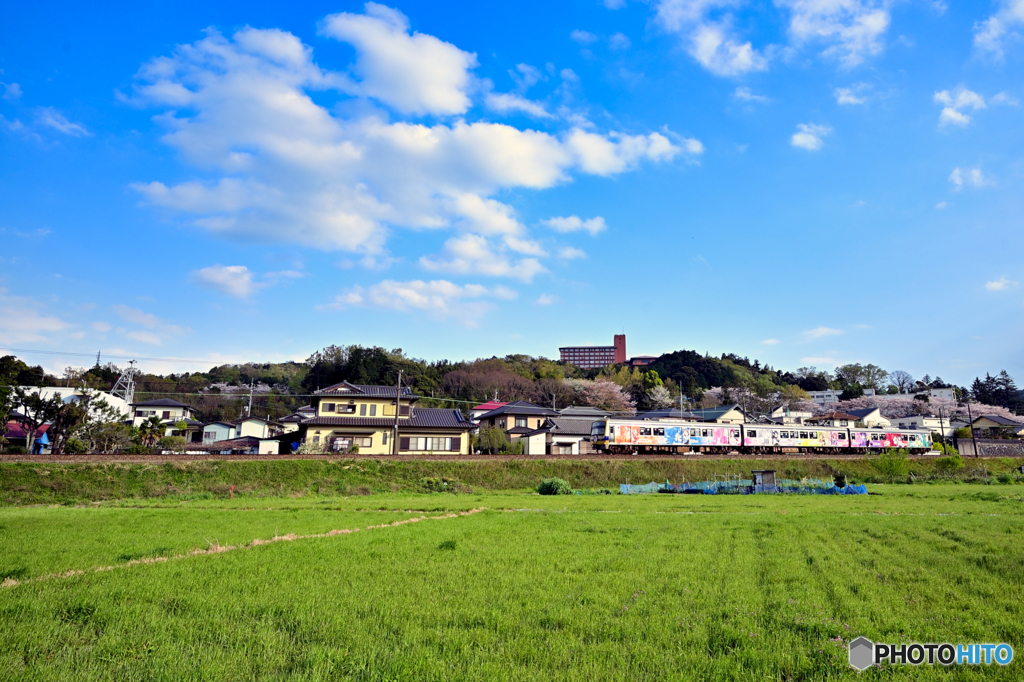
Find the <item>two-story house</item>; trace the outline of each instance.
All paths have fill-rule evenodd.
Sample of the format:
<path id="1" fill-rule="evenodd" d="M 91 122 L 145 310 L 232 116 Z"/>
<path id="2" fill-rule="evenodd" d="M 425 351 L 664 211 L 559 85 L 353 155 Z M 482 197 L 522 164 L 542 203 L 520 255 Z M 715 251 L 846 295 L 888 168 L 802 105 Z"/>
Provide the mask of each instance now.
<path id="1" fill-rule="evenodd" d="M 188 442 L 199 442 L 202 438 L 203 424 L 195 420 L 191 406 L 171 399 L 157 399 L 131 404 L 132 411 L 131 424 L 137 427 L 153 416 L 157 416 L 165 427 L 165 435 L 183 436 Z M 180 422 L 185 422 L 185 429 L 181 430 L 177 427 Z"/>
<path id="2" fill-rule="evenodd" d="M 523 435 L 539 429 L 549 417 L 562 417 L 558 411 L 536 405 L 526 401 L 516 401 L 508 403 L 481 415 L 477 420 L 480 427 L 495 427 L 504 431 L 512 442 L 517 440 Z"/>
<path id="3" fill-rule="evenodd" d="M 421 408 L 414 405 L 421 398 L 405 387 L 360 385 L 342 382 L 315 392 L 313 402 L 317 415 L 299 424 L 305 442 L 323 445 L 331 451 L 345 452 L 357 447 L 360 454 L 469 454 L 469 433 L 476 425 L 463 417 L 459 409 Z M 395 430 L 399 437 L 395 443 Z"/>

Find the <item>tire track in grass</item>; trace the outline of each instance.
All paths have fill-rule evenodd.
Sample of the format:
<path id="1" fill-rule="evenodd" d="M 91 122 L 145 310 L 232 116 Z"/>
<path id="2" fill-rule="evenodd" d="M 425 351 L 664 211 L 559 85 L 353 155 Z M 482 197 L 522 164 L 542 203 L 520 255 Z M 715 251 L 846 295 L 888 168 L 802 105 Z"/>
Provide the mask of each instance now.
<path id="1" fill-rule="evenodd" d="M 0 583 L 0 588 L 9 588 L 25 584 L 73 577 L 90 573 L 99 573 L 141 565 L 162 563 L 196 556 L 218 554 L 281 542 L 332 537 L 351 534 L 364 530 L 384 529 L 422 521 L 448 519 L 471 515 L 487 510 L 485 507 L 435 516 L 423 516 L 399 520 L 389 523 L 370 525 L 365 528 L 335 529 L 322 533 L 276 535 L 268 539 L 257 538 L 246 544 L 240 545 L 221 545 L 214 540 L 207 549 L 196 548 L 186 553 L 169 557 L 159 556 L 134 559 L 121 564 L 95 567 L 91 569 L 75 569 L 57 573 L 53 573 L 23 580 L 9 576 Z"/>

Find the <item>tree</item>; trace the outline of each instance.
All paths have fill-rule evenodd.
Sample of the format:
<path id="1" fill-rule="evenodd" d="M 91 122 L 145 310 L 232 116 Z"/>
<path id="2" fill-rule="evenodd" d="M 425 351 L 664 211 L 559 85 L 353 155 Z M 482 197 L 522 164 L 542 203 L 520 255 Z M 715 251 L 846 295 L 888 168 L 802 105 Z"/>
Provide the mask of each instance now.
<path id="1" fill-rule="evenodd" d="M 802 367 L 797 370 L 795 377 L 795 383 L 802 389 L 806 391 L 822 391 L 831 389 L 832 377 L 826 371 L 820 371 L 815 367 Z"/>
<path id="2" fill-rule="evenodd" d="M 10 418 L 10 414 L 14 409 L 16 405 L 16 397 L 13 389 L 8 385 L 0 383 L 0 447 L 6 442 L 5 438 L 8 430 L 8 423 Z"/>
<path id="3" fill-rule="evenodd" d="M 572 388 L 579 401 L 586 405 L 600 409 L 618 413 L 631 414 L 635 411 L 635 403 L 624 390 L 621 386 L 611 381 L 599 380 L 565 379 L 566 383 Z"/>
<path id="4" fill-rule="evenodd" d="M 662 385 L 654 387 L 647 392 L 647 404 L 653 409 L 662 409 L 673 405 L 674 402 L 667 388 Z"/>
<path id="5" fill-rule="evenodd" d="M 855 363 L 841 366 L 835 370 L 836 377 L 843 389 L 847 389 L 856 384 L 863 388 L 880 389 L 886 380 L 889 374 L 879 367 L 872 364 L 863 365 Z"/>
<path id="6" fill-rule="evenodd" d="M 166 430 L 159 417 L 155 415 L 145 420 L 139 427 L 139 433 L 143 444 L 151 448 L 160 438 L 164 437 Z"/>
<path id="7" fill-rule="evenodd" d="M 32 453 L 36 433 L 41 426 L 53 420 L 64 405 L 60 392 L 56 393 L 48 399 L 42 398 L 39 391 L 31 392 L 21 387 L 15 387 L 16 399 L 20 407 L 20 411 L 24 416 L 24 423 L 26 430 L 26 452 Z"/>
<path id="8" fill-rule="evenodd" d="M 914 383 L 913 377 L 907 372 L 902 370 L 896 370 L 889 373 L 888 378 L 890 384 L 896 388 L 898 393 L 904 394 L 908 393 L 913 389 Z"/>
<path id="9" fill-rule="evenodd" d="M 848 385 L 839 396 L 839 401 L 847 401 L 862 397 L 863 397 L 865 393 L 863 387 L 857 383 Z"/>

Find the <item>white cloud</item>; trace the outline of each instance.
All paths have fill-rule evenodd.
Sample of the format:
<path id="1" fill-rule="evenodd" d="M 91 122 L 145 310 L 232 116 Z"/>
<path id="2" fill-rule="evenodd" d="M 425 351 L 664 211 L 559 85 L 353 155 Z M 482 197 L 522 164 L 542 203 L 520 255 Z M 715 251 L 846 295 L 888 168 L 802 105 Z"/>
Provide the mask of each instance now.
<path id="1" fill-rule="evenodd" d="M 939 118 L 939 126 L 953 125 L 966 126 L 971 120 L 969 116 L 960 110 L 965 109 L 978 110 L 986 107 L 984 97 L 961 86 L 959 86 L 951 92 L 947 90 L 936 92 L 933 97 L 936 103 L 944 105 Z"/>
<path id="2" fill-rule="evenodd" d="M 767 345 L 776 345 L 780 342 L 776 339 L 770 338 L 771 339 L 766 339 L 761 341 L 762 344 Z"/>
<path id="3" fill-rule="evenodd" d="M 528 283 L 538 274 L 547 270 L 536 258 L 524 258 L 517 261 L 510 259 L 506 253 L 494 247 L 485 237 L 474 234 L 467 234 L 449 239 L 445 244 L 445 252 L 447 259 L 438 259 L 426 256 L 420 258 L 420 265 L 430 271 L 461 274 L 480 274 L 490 276 L 515 278 Z"/>
<path id="4" fill-rule="evenodd" d="M 1009 280 L 1006 276 L 1002 276 L 999 280 L 985 282 L 985 289 L 991 291 L 1002 291 L 1017 286 L 1018 282 Z"/>
<path id="5" fill-rule="evenodd" d="M 521 239 L 510 235 L 506 235 L 503 240 L 506 246 L 510 249 L 518 253 L 542 257 L 548 255 L 546 251 L 542 248 L 540 244 L 534 241 Z"/>
<path id="6" fill-rule="evenodd" d="M 253 273 L 245 266 L 240 265 L 230 266 L 214 265 L 197 270 L 192 273 L 192 279 L 202 285 L 233 297 L 242 298 L 247 298 L 254 292 L 258 285 L 253 281 Z"/>
<path id="7" fill-rule="evenodd" d="M 509 300 L 517 295 L 515 291 L 501 286 L 489 288 L 476 284 L 458 285 L 446 280 L 400 282 L 393 280 L 385 280 L 366 289 L 357 286 L 339 295 L 330 303 L 317 307 L 321 309 L 344 309 L 354 307 L 364 307 L 402 311 L 419 310 L 441 318 L 452 317 L 462 318 L 468 326 L 475 326 L 476 319 L 492 307 L 488 300 L 498 299 Z"/>
<path id="8" fill-rule="evenodd" d="M 883 49 L 882 37 L 889 27 L 891 21 L 887 0 L 776 0 L 776 4 L 790 11 L 789 34 L 797 44 L 817 42 L 829 45 L 822 53 L 825 57 L 836 57 L 844 67 L 857 66 L 869 56 L 880 54 Z"/>
<path id="9" fill-rule="evenodd" d="M 4 93 L 2 96 L 3 99 L 11 101 L 19 99 L 22 94 L 22 89 L 18 83 L 4 83 L 0 82 L 0 86 L 4 86 Z"/>
<path id="10" fill-rule="evenodd" d="M 623 8 L 626 4 L 626 0 L 602 0 L 603 5 L 610 10 L 614 10 Z"/>
<path id="11" fill-rule="evenodd" d="M 843 105 L 859 105 L 865 103 L 865 98 L 859 97 L 853 88 L 837 88 L 833 91 L 838 104 Z"/>
<path id="12" fill-rule="evenodd" d="M 515 70 L 509 70 L 508 73 L 515 83 L 517 89 L 521 92 L 525 92 L 534 85 L 542 80 L 547 80 L 542 71 L 534 66 L 523 63 L 517 65 Z"/>
<path id="13" fill-rule="evenodd" d="M 941 210 L 947 208 L 948 204 L 948 202 L 944 201 L 939 201 L 935 206 L 936 209 Z"/>
<path id="14" fill-rule="evenodd" d="M 761 95 L 757 95 L 751 92 L 750 88 L 745 86 L 738 86 L 733 93 L 733 97 L 738 100 L 751 102 L 766 103 L 770 101 L 768 97 Z"/>
<path id="15" fill-rule="evenodd" d="M 554 304 L 560 299 L 556 296 L 545 294 L 541 294 L 536 301 L 536 304 L 545 306 Z"/>
<path id="16" fill-rule="evenodd" d="M 1006 92 L 998 93 L 990 99 L 990 103 L 997 105 L 1016 106 L 1018 105 L 1018 101 Z"/>
<path id="17" fill-rule="evenodd" d="M 112 306 L 113 311 L 120 317 L 130 323 L 144 328 L 144 330 L 129 330 L 125 333 L 129 338 L 155 345 L 160 345 L 164 338 L 160 335 L 178 336 L 189 330 L 177 325 L 171 324 L 157 316 L 123 304 Z M 126 331 L 122 329 L 118 331 Z"/>
<path id="18" fill-rule="evenodd" d="M 33 299 L 8 294 L 6 289 L 0 287 L 0 344 L 14 344 L 47 341 L 47 334 L 69 330 L 73 325 L 55 316 L 44 315 L 40 311 L 41 305 Z"/>
<path id="19" fill-rule="evenodd" d="M 985 53 L 997 59 L 1002 59 L 1004 55 L 1004 42 L 1009 37 L 1020 37 L 1012 29 L 1024 25 L 1024 0 L 1001 0 L 999 10 L 987 19 L 974 24 L 974 47 L 981 53 Z"/>
<path id="20" fill-rule="evenodd" d="M 806 124 L 797 124 L 798 131 L 791 138 L 791 145 L 797 147 L 812 151 L 817 151 L 822 147 L 823 143 L 822 138 L 831 131 L 831 127 L 826 125 Z"/>
<path id="21" fill-rule="evenodd" d="M 575 42 L 582 45 L 590 44 L 598 40 L 598 36 L 596 34 L 580 29 L 576 29 L 570 32 L 570 39 Z"/>
<path id="22" fill-rule="evenodd" d="M 805 331 L 801 334 L 804 340 L 811 340 L 844 334 L 844 331 L 838 329 L 821 326 L 810 330 Z"/>
<path id="23" fill-rule="evenodd" d="M 656 21 L 665 31 L 682 36 L 686 51 L 709 72 L 721 76 L 737 76 L 748 72 L 767 70 L 767 61 L 762 54 L 753 48 L 750 42 L 742 42 L 733 35 L 731 28 L 732 15 L 720 12 L 735 5 L 734 0 L 659 0 L 656 4 Z M 711 14 L 721 14 L 717 19 L 712 19 Z"/>
<path id="24" fill-rule="evenodd" d="M 586 258 L 586 254 L 583 250 L 573 247 L 564 247 L 557 252 L 560 259 L 567 260 L 571 260 L 575 259 Z"/>
<path id="25" fill-rule="evenodd" d="M 477 65 L 476 55 L 462 50 L 433 36 L 409 32 L 409 20 L 400 11 L 369 1 L 362 15 L 343 12 L 326 17 L 319 28 L 322 34 L 350 43 L 356 48 L 358 55 L 352 69 L 362 80 L 345 88 L 348 92 L 374 98 L 406 114 L 428 114 L 449 115 L 465 113 L 471 104 L 467 91 L 471 82 L 469 70 Z M 281 45 L 280 53 L 284 59 L 296 64 L 308 60 L 308 50 L 289 34 L 282 33 L 276 42 Z M 266 38 L 260 35 L 258 41 L 265 44 Z"/>
<path id="26" fill-rule="evenodd" d="M 584 220 L 575 215 L 565 217 L 555 217 L 539 221 L 544 225 L 558 232 L 566 233 L 580 231 L 587 231 L 592 237 L 596 235 L 607 228 L 604 218 L 600 216 Z"/>
<path id="27" fill-rule="evenodd" d="M 979 188 L 993 184 L 993 181 L 988 177 L 984 175 L 980 167 L 967 168 L 955 167 L 948 178 L 953 187 L 954 192 L 962 190 L 964 186 Z"/>
<path id="28" fill-rule="evenodd" d="M 168 131 L 162 140 L 210 179 L 169 185 L 157 180 L 132 185 L 148 203 L 188 218 L 199 228 L 234 239 L 288 242 L 384 259 L 386 241 L 398 228 L 455 229 L 487 236 L 511 234 L 522 240 L 529 237 L 510 206 L 490 197 L 515 188 L 542 189 L 569 182 L 575 172 L 608 176 L 627 171 L 643 163 L 663 163 L 704 148 L 697 140 L 679 138 L 667 130 L 648 134 L 601 133 L 575 125 L 550 133 L 479 120 L 423 123 L 397 120 L 380 112 L 374 99 L 402 113 L 464 113 L 474 96 L 493 106 L 530 111 L 534 104 L 513 95 L 488 95 L 471 84 L 472 55 L 433 37 L 409 32 L 407 19 L 393 10 L 370 3 L 365 15 L 336 14 L 323 21 L 322 33 L 353 43 L 356 54 L 351 76 L 326 70 L 313 61 L 312 50 L 288 32 L 245 28 L 228 38 L 212 30 L 199 42 L 177 47 L 171 55 L 154 59 L 140 69 L 130 102 L 163 110 L 155 119 Z M 352 96 L 334 111 L 314 103 L 308 91 L 335 89 Z M 538 69 L 519 64 L 522 89 L 537 81 Z"/>
<path id="29" fill-rule="evenodd" d="M 540 104 L 513 93 L 488 93 L 485 98 L 486 107 L 494 111 L 505 114 L 519 111 L 534 117 L 544 119 L 554 118 L 551 114 Z"/>
<path id="30" fill-rule="evenodd" d="M 92 323 L 92 328 L 96 331 L 102 333 L 108 332 L 112 328 L 110 324 L 102 321 L 97 321 Z"/>
<path id="31" fill-rule="evenodd" d="M 609 46 L 612 50 L 619 51 L 623 51 L 628 50 L 631 46 L 631 41 L 626 35 L 620 32 L 617 32 L 610 36 L 608 40 Z"/>
<path id="32" fill-rule="evenodd" d="M 65 134 L 77 137 L 88 136 L 92 135 L 85 127 L 80 124 L 69 121 L 66 117 L 57 111 L 52 107 L 41 107 L 36 109 L 36 115 L 38 124 L 58 131 Z"/>

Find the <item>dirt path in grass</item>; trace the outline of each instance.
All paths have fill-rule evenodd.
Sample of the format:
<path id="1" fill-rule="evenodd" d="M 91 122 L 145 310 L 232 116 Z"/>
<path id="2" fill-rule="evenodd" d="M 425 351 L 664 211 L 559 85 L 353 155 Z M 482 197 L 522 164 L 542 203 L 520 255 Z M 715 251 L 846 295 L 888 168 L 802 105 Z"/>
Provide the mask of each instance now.
<path id="1" fill-rule="evenodd" d="M 9 577 L 0 583 L 0 588 L 9 588 L 24 584 L 72 577 L 89 573 L 97 573 L 121 569 L 139 565 L 161 563 L 195 556 L 217 554 L 256 547 L 273 543 L 348 535 L 365 530 L 384 529 L 422 521 L 447 519 L 472 515 L 486 510 L 486 508 L 477 508 L 466 511 L 449 513 L 435 516 L 423 516 L 400 520 L 389 523 L 368 526 L 364 528 L 334 529 L 324 533 L 276 535 L 268 539 L 257 538 L 246 544 L 240 545 L 222 545 L 214 541 L 207 549 L 197 548 L 186 553 L 167 557 L 154 557 L 134 559 L 121 564 L 103 566 L 81 570 L 76 569 L 60 573 L 48 574 L 19 581 Z"/>

